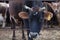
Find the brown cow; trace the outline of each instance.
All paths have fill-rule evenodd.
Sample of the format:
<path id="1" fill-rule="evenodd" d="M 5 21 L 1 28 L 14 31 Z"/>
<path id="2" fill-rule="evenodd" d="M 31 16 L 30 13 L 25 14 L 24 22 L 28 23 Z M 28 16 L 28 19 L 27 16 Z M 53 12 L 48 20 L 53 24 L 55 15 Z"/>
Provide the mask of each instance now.
<path id="1" fill-rule="evenodd" d="M 9 1 L 9 10 L 11 23 L 13 24 L 12 27 L 12 29 L 15 29 L 15 23 L 19 23 L 17 22 L 19 19 L 20 22 L 23 21 L 19 16 L 18 14 L 20 13 L 18 12 L 25 11 L 24 4 L 23 0 L 12 0 L 14 1 Z M 15 36 L 14 33 L 15 35 L 15 30 L 13 30 L 13 40 Z M 21 35 L 24 37 L 21 39 L 25 39 L 24 36 L 25 35 Z M 24 34 L 24 33 L 25 32 L 21 33 Z M 23 26 L 23 25 L 22 24 L 22 26 Z"/>

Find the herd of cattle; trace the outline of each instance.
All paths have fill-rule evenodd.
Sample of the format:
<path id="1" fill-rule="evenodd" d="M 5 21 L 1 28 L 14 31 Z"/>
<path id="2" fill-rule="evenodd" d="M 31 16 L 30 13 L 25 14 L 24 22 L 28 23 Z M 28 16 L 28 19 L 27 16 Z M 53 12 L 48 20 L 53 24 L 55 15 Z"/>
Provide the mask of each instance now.
<path id="1" fill-rule="evenodd" d="M 49 11 L 51 11 L 53 15 L 53 17 L 51 18 L 51 20 L 47 21 L 47 24 L 60 25 L 60 16 L 59 15 L 60 15 L 60 2 L 45 3 L 46 6 L 48 4 L 50 7 L 47 7 Z M 5 27 L 6 26 L 6 24 L 9 24 L 10 23 L 9 3 L 0 2 L 0 21 L 4 22 L 2 23 L 2 27 Z M 49 14 L 45 15 L 47 17 L 47 15 L 49 15 Z M 50 10 L 52 8 L 53 10 Z M 52 7 L 50 8 L 50 7 Z M 27 15 L 26 15 L 27 16 Z M 51 16 L 50 17 L 51 17 Z M 49 19 L 49 18 L 48 18 Z"/>
<path id="2" fill-rule="evenodd" d="M 30 27 L 30 30 L 27 30 L 27 34 L 29 38 L 27 39 L 32 40 L 32 38 L 35 38 L 39 34 L 39 32 L 41 30 L 41 27 L 42 27 L 42 23 L 46 25 L 46 24 L 49 26 L 51 25 L 52 28 L 52 25 L 55 25 L 56 26 L 57 25 L 57 26 L 60 26 L 60 2 L 52 2 L 50 3 L 50 2 L 44 2 L 42 3 L 44 5 L 44 7 L 33 7 L 31 8 L 32 5 L 31 2 L 30 3 L 29 2 L 26 2 L 26 5 L 23 5 L 24 3 L 22 0 L 20 1 L 20 4 L 18 0 L 16 5 L 16 3 L 14 3 L 11 1 L 9 3 L 5 3 L 5 2 L 0 2 L 0 23 L 2 21 L 2 26 L 4 28 L 6 26 L 6 24 L 13 24 L 11 28 L 15 29 L 15 26 L 16 24 L 20 24 L 21 25 L 22 22 L 22 27 L 23 27 L 24 24 L 28 25 L 28 23 L 27 22 L 28 20 L 26 20 L 26 23 L 26 24 L 24 19 L 29 19 L 29 17 L 32 19 L 28 21 L 32 24 L 30 24 L 31 25 L 31 27 L 29 26 Z M 23 34 L 23 38 L 24 38 L 24 31 L 22 31 L 23 32 L 22 34 Z M 42 14 L 43 13 L 42 11 L 44 11 L 44 15 Z M 28 16 L 32 14 L 32 16 Z M 27 11 L 26 13 L 25 11 Z M 27 14 L 30 13 L 30 14 Z M 24 9 L 24 8 L 26 8 Z M 43 17 L 45 17 L 43 18 Z M 43 19 L 45 19 L 43 20 Z M 33 20 L 31 21 L 31 20 Z M 41 23 L 39 24 L 39 23 Z M 15 35 L 13 34 L 13 35 Z M 39 5 L 39 4 L 38 4 Z M 26 10 L 25 10 L 26 9 Z M 41 12 L 40 11 L 41 11 Z M 43 16 L 42 16 L 43 15 Z M 42 21 L 43 21 L 43 22 Z M 26 23 L 27 23 L 27 24 Z M 23 28 L 22 28 L 23 29 Z M 31 38 L 30 38 L 31 37 Z"/>

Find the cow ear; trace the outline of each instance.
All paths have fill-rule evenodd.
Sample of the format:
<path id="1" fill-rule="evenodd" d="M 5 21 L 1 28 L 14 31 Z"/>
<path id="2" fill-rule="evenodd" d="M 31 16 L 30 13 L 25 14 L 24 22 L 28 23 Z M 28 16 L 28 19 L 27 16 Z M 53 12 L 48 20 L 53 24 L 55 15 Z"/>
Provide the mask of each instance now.
<path id="1" fill-rule="evenodd" d="M 18 16 L 23 19 L 28 19 L 29 17 L 27 12 L 22 12 L 24 11 L 20 12 L 19 11 Z"/>
<path id="2" fill-rule="evenodd" d="M 53 13 L 52 13 L 48 11 L 46 11 L 44 15 L 44 19 L 50 21 L 53 16 Z"/>

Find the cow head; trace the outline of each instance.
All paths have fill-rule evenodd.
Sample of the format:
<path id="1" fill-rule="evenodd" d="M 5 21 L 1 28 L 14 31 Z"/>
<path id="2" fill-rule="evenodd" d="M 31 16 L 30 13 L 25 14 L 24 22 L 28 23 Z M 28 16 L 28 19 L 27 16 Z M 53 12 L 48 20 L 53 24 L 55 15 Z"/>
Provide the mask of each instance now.
<path id="1" fill-rule="evenodd" d="M 52 5 L 51 5 L 53 10 L 55 11 L 53 12 L 58 12 L 58 8 L 59 6 L 58 7 L 59 3 L 53 3 L 52 1 Z"/>
<path id="2" fill-rule="evenodd" d="M 54 2 L 50 3 L 46 3 L 53 9 L 54 12 L 58 12 L 58 7 L 59 3 L 55 3 Z"/>

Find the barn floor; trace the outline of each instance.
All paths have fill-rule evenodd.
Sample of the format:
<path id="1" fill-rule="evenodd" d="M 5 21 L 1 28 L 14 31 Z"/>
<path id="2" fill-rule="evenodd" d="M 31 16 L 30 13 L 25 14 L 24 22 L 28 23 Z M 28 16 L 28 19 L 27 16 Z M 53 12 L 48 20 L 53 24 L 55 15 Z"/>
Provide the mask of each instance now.
<path id="1" fill-rule="evenodd" d="M 44 29 L 46 30 L 41 30 L 41 35 L 37 37 L 39 38 L 34 39 L 37 40 L 60 40 L 60 30 L 57 30 L 53 29 L 55 30 L 50 29 L 52 30 L 48 29 Z M 13 31 L 10 29 L 0 29 L 0 40 L 12 40 L 12 35 Z M 16 30 L 16 40 L 23 40 L 21 38 L 23 37 L 21 36 L 22 34 L 20 30 Z M 26 30 L 25 33 L 26 35 Z"/>

